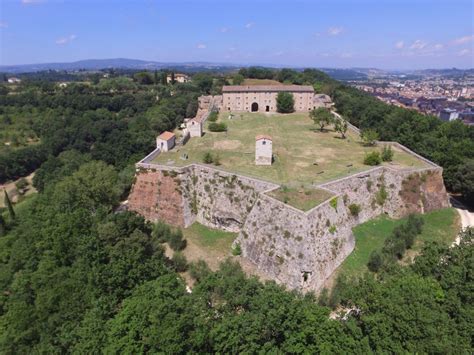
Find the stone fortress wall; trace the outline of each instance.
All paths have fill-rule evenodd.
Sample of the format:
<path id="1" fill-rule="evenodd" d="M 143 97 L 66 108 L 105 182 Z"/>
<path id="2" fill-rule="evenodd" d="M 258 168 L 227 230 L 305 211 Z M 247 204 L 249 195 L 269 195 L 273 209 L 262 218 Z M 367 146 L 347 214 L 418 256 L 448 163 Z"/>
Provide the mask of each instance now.
<path id="1" fill-rule="evenodd" d="M 159 151 L 153 152 L 137 164 L 137 172 L 129 199 L 129 209 L 138 212 L 151 221 L 162 220 L 176 226 L 187 227 L 196 221 L 210 227 L 239 233 L 235 243 L 240 243 L 243 257 L 250 260 L 262 271 L 289 288 L 304 291 L 318 291 L 332 273 L 353 250 L 355 243 L 352 227 L 384 213 L 392 217 L 401 217 L 413 212 L 422 213 L 449 206 L 440 167 L 397 144 L 405 150 L 428 163 L 429 167 L 421 169 L 397 169 L 386 166 L 377 167 L 363 172 L 315 186 L 333 192 L 333 197 L 306 212 L 295 208 L 271 197 L 266 193 L 280 186 L 276 184 L 225 171 L 207 165 L 193 164 L 180 168 L 149 163 Z M 353 216 L 348 209 L 350 204 L 357 204 L 362 208 L 358 216 Z"/>

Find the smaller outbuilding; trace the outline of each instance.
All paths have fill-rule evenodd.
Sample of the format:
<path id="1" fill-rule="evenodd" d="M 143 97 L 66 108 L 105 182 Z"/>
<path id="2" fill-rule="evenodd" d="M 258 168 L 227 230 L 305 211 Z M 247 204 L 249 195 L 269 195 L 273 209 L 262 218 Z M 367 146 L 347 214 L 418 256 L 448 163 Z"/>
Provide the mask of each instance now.
<path id="1" fill-rule="evenodd" d="M 176 137 L 174 133 L 167 131 L 165 131 L 157 137 L 156 141 L 157 143 L 157 148 L 159 148 L 162 152 L 166 152 L 170 150 L 175 146 L 176 142 Z"/>
<path id="2" fill-rule="evenodd" d="M 202 122 L 202 121 L 201 117 L 197 117 L 195 118 L 188 118 L 184 119 L 186 128 L 189 132 L 191 137 L 201 137 L 203 133 Z"/>
<path id="3" fill-rule="evenodd" d="M 256 135 L 255 162 L 256 165 L 272 165 L 272 138 L 267 135 Z"/>

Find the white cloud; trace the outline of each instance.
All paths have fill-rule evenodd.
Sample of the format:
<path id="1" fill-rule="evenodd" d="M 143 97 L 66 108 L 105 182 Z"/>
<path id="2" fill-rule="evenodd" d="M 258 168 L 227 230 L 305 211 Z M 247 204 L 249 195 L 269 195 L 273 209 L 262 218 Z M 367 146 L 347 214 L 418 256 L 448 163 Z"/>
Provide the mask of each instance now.
<path id="1" fill-rule="evenodd" d="M 457 45 L 465 44 L 466 43 L 470 42 L 474 40 L 474 35 L 468 35 L 456 39 L 452 41 L 452 44 Z"/>
<path id="2" fill-rule="evenodd" d="M 228 50 L 232 52 L 236 51 L 238 49 L 235 47 L 229 47 L 229 49 Z"/>
<path id="3" fill-rule="evenodd" d="M 464 49 L 458 52 L 458 56 L 465 56 L 470 54 L 470 50 L 468 49 Z"/>
<path id="4" fill-rule="evenodd" d="M 77 36 L 73 34 L 68 36 L 59 38 L 56 40 L 56 44 L 59 45 L 65 45 L 75 40 L 77 37 Z"/>
<path id="5" fill-rule="evenodd" d="M 247 29 L 249 29 L 253 27 L 254 25 L 254 23 L 252 22 L 250 22 L 246 24 L 245 27 Z"/>
<path id="6" fill-rule="evenodd" d="M 285 53 L 282 51 L 278 51 L 274 53 L 274 56 L 281 56 Z"/>
<path id="7" fill-rule="evenodd" d="M 340 53 L 340 58 L 351 58 L 353 57 L 352 53 L 342 53 L 341 55 Z"/>
<path id="8" fill-rule="evenodd" d="M 222 27 L 221 29 L 220 27 L 220 32 L 223 33 L 227 33 L 229 30 L 229 28 L 227 27 Z"/>
<path id="9" fill-rule="evenodd" d="M 29 5 L 38 4 L 44 2 L 44 0 L 21 0 L 21 3 L 25 5 Z"/>
<path id="10" fill-rule="evenodd" d="M 399 41 L 395 43 L 395 48 L 399 49 L 403 49 L 404 47 L 404 41 Z"/>
<path id="11" fill-rule="evenodd" d="M 198 43 L 200 44 L 197 44 L 196 48 L 201 49 L 205 49 L 207 48 L 206 44 L 202 43 Z"/>
<path id="12" fill-rule="evenodd" d="M 327 29 L 327 34 L 331 36 L 336 36 L 340 34 L 344 31 L 344 28 L 342 27 L 331 27 Z"/>
<path id="13" fill-rule="evenodd" d="M 8 28 L 8 23 L 3 21 L 1 21 L 0 24 L 0 28 Z"/>
<path id="14" fill-rule="evenodd" d="M 433 48 L 434 50 L 439 51 L 437 50 L 442 50 L 444 47 L 444 45 L 440 43 L 436 44 L 433 46 Z"/>
<path id="15" fill-rule="evenodd" d="M 416 40 L 410 47 L 411 49 L 418 50 L 424 49 L 426 47 L 427 43 L 421 40 Z"/>

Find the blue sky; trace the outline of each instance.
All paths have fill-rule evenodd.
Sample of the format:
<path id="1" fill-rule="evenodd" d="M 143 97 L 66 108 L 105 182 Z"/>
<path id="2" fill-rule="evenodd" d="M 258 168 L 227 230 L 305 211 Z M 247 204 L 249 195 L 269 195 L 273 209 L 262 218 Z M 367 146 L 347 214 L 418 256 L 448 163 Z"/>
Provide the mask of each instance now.
<path id="1" fill-rule="evenodd" d="M 246 64 L 267 64 L 320 67 L 375 67 L 389 69 L 402 69 L 456 67 L 474 67 L 474 12 L 472 0 L 368 0 L 284 1 L 256 0 L 248 1 L 218 0 L 189 1 L 135 0 L 0 0 L 0 65 L 77 61 L 82 59 L 123 58 L 178 62 L 199 61 Z"/>

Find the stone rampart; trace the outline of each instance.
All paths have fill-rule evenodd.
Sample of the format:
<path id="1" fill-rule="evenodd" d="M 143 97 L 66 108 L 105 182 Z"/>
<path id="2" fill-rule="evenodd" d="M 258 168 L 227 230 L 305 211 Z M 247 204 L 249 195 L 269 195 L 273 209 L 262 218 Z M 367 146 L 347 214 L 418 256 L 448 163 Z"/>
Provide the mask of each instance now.
<path id="1" fill-rule="evenodd" d="M 317 186 L 332 192 L 335 196 L 306 212 L 288 205 L 268 195 L 268 191 L 278 188 L 276 184 L 232 173 L 206 165 L 192 164 L 185 167 L 176 167 L 152 164 L 150 159 L 143 159 L 137 166 L 137 175 L 129 199 L 129 208 L 154 221 L 160 219 L 174 225 L 187 227 L 195 221 L 210 227 L 239 233 L 235 243 L 239 243 L 244 257 L 252 261 L 258 268 L 289 288 L 305 291 L 318 291 L 324 282 L 352 251 L 355 244 L 352 227 L 384 213 L 395 218 L 401 217 L 413 212 L 421 213 L 449 206 L 442 178 L 442 169 L 431 163 L 429 167 L 422 169 L 402 169 L 395 167 L 378 167 Z M 360 211 L 356 213 L 351 212 L 350 205 L 357 205 Z"/>

